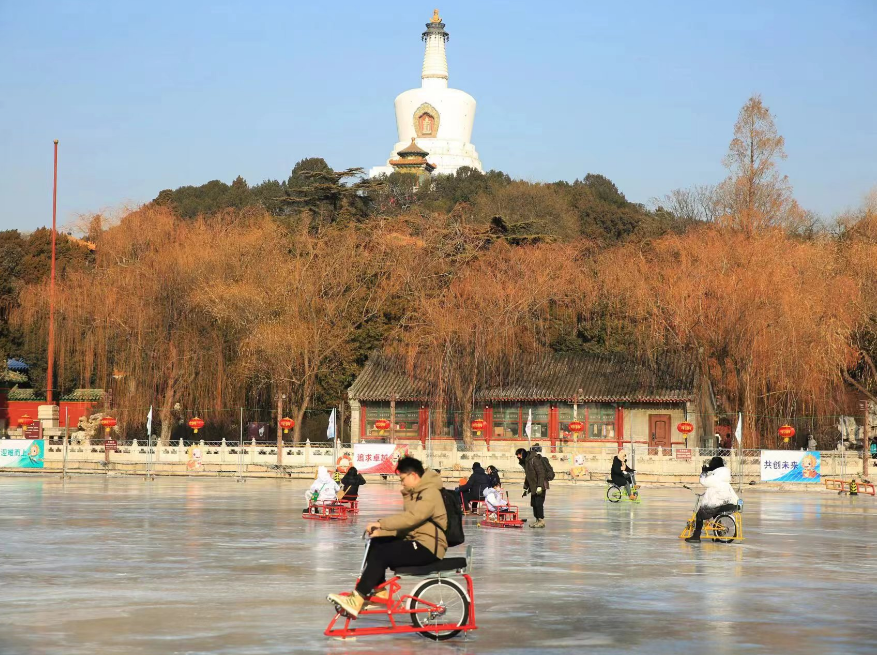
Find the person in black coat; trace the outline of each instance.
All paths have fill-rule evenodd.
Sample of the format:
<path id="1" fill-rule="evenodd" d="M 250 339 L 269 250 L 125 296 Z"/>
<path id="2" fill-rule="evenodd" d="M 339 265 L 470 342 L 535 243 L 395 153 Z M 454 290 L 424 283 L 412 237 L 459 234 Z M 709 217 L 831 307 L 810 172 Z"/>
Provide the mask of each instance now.
<path id="1" fill-rule="evenodd" d="M 631 484 L 635 471 L 627 466 L 627 455 L 624 450 L 620 450 L 613 460 L 611 471 L 611 479 L 614 484 L 619 487 L 624 487 L 629 498 L 630 497 L 631 489 Z"/>
<path id="2" fill-rule="evenodd" d="M 366 484 L 366 481 L 362 475 L 358 473 L 356 467 L 351 466 L 341 480 L 340 484 L 341 488 L 346 490 L 343 499 L 346 500 L 356 500 L 358 497 L 358 491 L 360 486 Z"/>
<path id="3" fill-rule="evenodd" d="M 489 479 L 487 474 L 479 463 L 477 462 L 473 464 L 473 471 L 466 484 L 459 486 L 458 491 L 462 493 L 462 502 L 464 511 L 468 511 L 471 506 L 471 502 L 475 500 L 482 500 L 484 489 L 489 486 Z"/>
<path id="4" fill-rule="evenodd" d="M 493 465 L 487 467 L 486 471 L 488 478 L 488 488 L 495 488 L 493 489 L 501 488 L 501 482 L 498 469 Z"/>

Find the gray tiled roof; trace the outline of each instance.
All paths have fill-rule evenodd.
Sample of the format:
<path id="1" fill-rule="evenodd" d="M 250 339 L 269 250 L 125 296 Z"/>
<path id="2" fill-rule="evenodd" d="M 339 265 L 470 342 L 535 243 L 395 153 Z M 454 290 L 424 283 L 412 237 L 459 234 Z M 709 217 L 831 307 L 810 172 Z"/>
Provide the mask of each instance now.
<path id="1" fill-rule="evenodd" d="M 97 402 L 103 399 L 104 395 L 104 389 L 88 388 L 77 388 L 71 392 L 60 397 L 60 401 L 77 402 Z"/>
<path id="2" fill-rule="evenodd" d="M 9 401 L 23 401 L 38 402 L 47 400 L 45 392 L 37 392 L 37 390 L 30 388 L 20 388 L 15 385 L 8 393 L 7 397 Z"/>
<path id="3" fill-rule="evenodd" d="M 481 401 L 572 401 L 578 390 L 583 391 L 579 399 L 584 402 L 676 402 L 692 400 L 695 396 L 696 368 L 690 363 L 672 357 L 650 364 L 619 355 L 599 355 L 587 353 L 547 353 L 521 357 L 505 379 L 481 385 L 476 390 L 475 399 Z M 377 353 L 372 355 L 348 391 L 350 399 L 364 401 L 389 400 L 392 396 L 401 401 L 425 401 L 430 399 L 433 386 L 426 376 L 410 375 L 399 358 Z"/>
<path id="4" fill-rule="evenodd" d="M 0 382 L 5 382 L 15 384 L 26 383 L 28 379 L 26 374 L 10 369 L 5 370 L 0 370 Z"/>
<path id="5" fill-rule="evenodd" d="M 75 389 L 71 392 L 60 396 L 59 400 L 69 402 L 96 402 L 101 400 L 105 392 L 101 389 Z M 9 391 L 7 396 L 9 401 L 23 401 L 38 402 L 47 400 L 45 392 L 29 388 L 20 388 L 16 386 Z"/>

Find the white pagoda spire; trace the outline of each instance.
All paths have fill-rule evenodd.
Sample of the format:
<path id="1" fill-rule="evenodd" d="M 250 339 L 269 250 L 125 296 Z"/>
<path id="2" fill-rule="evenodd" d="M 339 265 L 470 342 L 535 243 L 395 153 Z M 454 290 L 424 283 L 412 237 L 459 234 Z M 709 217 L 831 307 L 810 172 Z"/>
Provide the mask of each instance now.
<path id="1" fill-rule="evenodd" d="M 448 88 L 448 70 L 445 45 L 450 36 L 444 29 L 445 25 L 439 16 L 439 10 L 435 9 L 431 21 L 426 25 L 427 29 L 422 35 L 422 39 L 425 43 L 425 50 L 422 71 L 422 88 Z"/>
<path id="2" fill-rule="evenodd" d="M 422 70 L 422 83 L 420 87 L 407 90 L 397 96 L 394 102 L 398 140 L 385 165 L 370 168 L 370 177 L 396 172 L 412 172 L 424 177 L 433 172 L 437 174 L 453 174 L 463 166 L 483 171 L 477 150 L 471 141 L 477 101 L 470 94 L 448 87 L 448 68 L 445 47 L 449 37 L 437 8 L 421 36 L 425 46 Z M 413 161 L 414 156 L 421 157 L 422 161 Z"/>

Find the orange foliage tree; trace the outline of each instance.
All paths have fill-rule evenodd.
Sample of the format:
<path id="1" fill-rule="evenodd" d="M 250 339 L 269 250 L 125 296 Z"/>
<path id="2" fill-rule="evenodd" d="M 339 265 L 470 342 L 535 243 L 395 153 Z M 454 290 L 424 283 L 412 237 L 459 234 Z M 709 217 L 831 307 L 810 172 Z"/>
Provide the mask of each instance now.
<path id="1" fill-rule="evenodd" d="M 396 348 L 406 355 L 411 375 L 433 381 L 433 403 L 441 416 L 443 407 L 457 408 L 463 440 L 466 448 L 473 445 L 470 422 L 475 390 L 479 383 L 499 382 L 514 366 L 516 355 L 548 348 L 554 320 L 571 306 L 570 300 L 580 288 L 582 281 L 575 267 L 577 247 L 571 244 L 545 244 L 516 248 L 500 241 L 464 269 L 456 272 L 450 283 L 439 289 L 423 289 L 415 300 L 403 338 Z"/>
<path id="2" fill-rule="evenodd" d="M 733 411 L 742 411 L 745 417 L 744 443 L 749 447 L 760 445 L 756 419 L 761 419 L 762 434 L 775 421 L 827 405 L 839 391 L 842 370 L 853 362 L 848 335 L 855 324 L 855 305 L 858 294 L 855 281 L 846 273 L 831 242 L 792 240 L 779 230 L 768 230 L 755 235 L 718 228 L 704 228 L 684 235 L 661 238 L 645 249 L 631 245 L 607 253 L 598 261 L 604 291 L 612 290 L 616 311 L 628 317 L 644 355 L 667 351 L 699 353 L 703 368 Z"/>

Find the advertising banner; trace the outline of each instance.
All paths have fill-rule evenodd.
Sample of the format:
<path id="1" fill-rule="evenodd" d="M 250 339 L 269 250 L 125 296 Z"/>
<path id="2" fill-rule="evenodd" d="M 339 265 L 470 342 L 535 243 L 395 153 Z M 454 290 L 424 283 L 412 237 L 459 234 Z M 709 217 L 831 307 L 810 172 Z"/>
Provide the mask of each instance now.
<path id="1" fill-rule="evenodd" d="M 781 450 L 777 451 L 763 450 L 761 454 L 761 480 L 773 482 L 787 482 L 820 483 L 820 468 L 821 458 L 819 452 Z"/>
<path id="2" fill-rule="evenodd" d="M 7 468 L 44 468 L 44 440 L 0 440 L 0 467 Z"/>
<path id="3" fill-rule="evenodd" d="M 374 473 L 393 474 L 398 460 L 407 454 L 407 446 L 388 444 L 373 444 L 355 443 L 354 448 L 353 464 L 357 469 L 359 473 Z"/>

